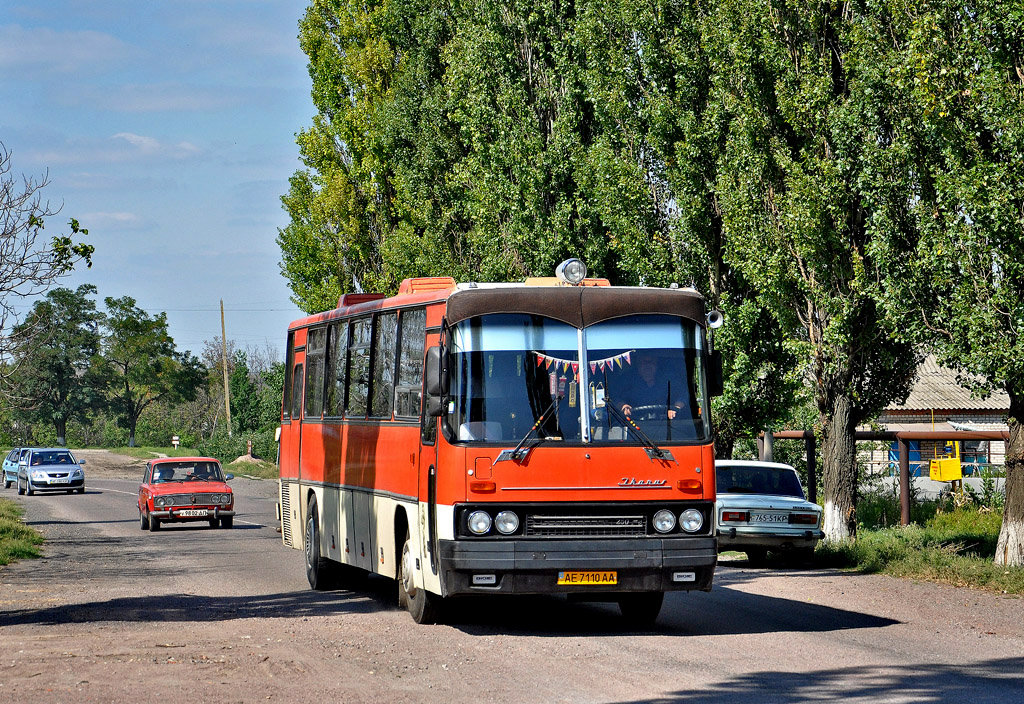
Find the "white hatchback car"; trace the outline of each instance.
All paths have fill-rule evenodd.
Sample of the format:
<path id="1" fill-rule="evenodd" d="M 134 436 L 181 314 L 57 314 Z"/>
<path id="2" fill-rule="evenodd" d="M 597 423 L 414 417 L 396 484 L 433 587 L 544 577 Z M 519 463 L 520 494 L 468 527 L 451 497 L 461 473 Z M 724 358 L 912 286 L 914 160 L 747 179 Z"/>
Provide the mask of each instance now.
<path id="1" fill-rule="evenodd" d="M 731 550 L 745 552 L 752 564 L 764 563 L 769 551 L 783 552 L 794 558 L 809 558 L 822 536 L 822 508 L 816 504 L 807 501 L 797 473 L 791 465 L 772 462 L 735 460 L 716 460 L 716 528 L 719 552 Z"/>

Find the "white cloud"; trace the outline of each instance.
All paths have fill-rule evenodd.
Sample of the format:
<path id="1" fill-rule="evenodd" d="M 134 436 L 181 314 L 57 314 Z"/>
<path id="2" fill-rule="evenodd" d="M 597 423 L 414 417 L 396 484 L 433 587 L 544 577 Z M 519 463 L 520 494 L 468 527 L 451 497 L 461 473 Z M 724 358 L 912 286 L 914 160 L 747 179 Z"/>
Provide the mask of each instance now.
<path id="1" fill-rule="evenodd" d="M 133 84 L 113 85 L 81 84 L 70 87 L 63 93 L 54 97 L 59 103 L 69 107 L 85 106 L 92 109 L 101 109 L 112 112 L 144 113 L 175 112 L 199 113 L 227 109 L 254 102 L 259 94 L 255 90 L 218 85 L 197 85 L 178 82 L 156 82 L 148 84 Z"/>
<path id="2" fill-rule="evenodd" d="M 129 229 L 136 229 L 141 223 L 140 218 L 133 213 L 125 212 L 91 212 L 89 213 L 84 213 L 79 219 L 85 226 L 98 232 Z"/>
<path id="3" fill-rule="evenodd" d="M 44 27 L 29 28 L 14 24 L 0 26 L 0 70 L 17 72 L 22 75 L 35 76 L 51 74 L 73 74 L 78 76 L 103 70 L 112 64 L 126 60 L 134 53 L 134 49 L 111 35 L 95 31 L 59 31 Z"/>
<path id="4" fill-rule="evenodd" d="M 153 137 L 147 137 L 126 132 L 121 132 L 112 136 L 112 139 L 122 139 L 134 146 L 142 153 L 154 153 L 160 150 L 160 142 Z"/>

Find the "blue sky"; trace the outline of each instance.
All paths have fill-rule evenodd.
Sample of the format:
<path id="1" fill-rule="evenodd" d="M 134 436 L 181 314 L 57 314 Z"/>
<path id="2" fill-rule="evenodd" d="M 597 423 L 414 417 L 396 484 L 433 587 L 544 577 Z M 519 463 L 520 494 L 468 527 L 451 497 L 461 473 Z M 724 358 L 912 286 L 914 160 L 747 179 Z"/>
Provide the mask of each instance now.
<path id="1" fill-rule="evenodd" d="M 3 0 L 0 9 L 0 139 L 11 154 L 12 174 L 50 178 L 43 195 L 62 212 L 47 222 L 46 234 L 68 233 L 67 220 L 73 216 L 91 232 L 87 240 L 96 247 L 93 269 L 77 271 L 60 284 L 72 288 L 82 283 L 96 284 L 100 306 L 104 297 L 132 296 L 149 313 L 167 312 L 170 331 L 179 348 L 201 353 L 203 342 L 220 336 L 220 300 L 224 301 L 227 338 L 244 347 L 282 347 L 288 322 L 300 316 L 280 271 L 276 232 L 288 223 L 279 199 L 287 190 L 289 177 L 301 166 L 294 135 L 313 121 L 306 58 L 297 44 L 298 23 L 308 3 L 298 0 L 78 0 Z"/>

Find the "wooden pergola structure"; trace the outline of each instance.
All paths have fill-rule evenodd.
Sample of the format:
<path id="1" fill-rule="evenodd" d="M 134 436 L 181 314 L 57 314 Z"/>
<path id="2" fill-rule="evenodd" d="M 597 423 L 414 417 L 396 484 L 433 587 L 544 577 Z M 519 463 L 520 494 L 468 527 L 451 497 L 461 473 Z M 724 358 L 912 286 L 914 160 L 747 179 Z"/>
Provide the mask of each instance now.
<path id="1" fill-rule="evenodd" d="M 901 511 L 901 525 L 910 524 L 910 479 L 909 441 L 932 440 L 943 441 L 986 440 L 1009 441 L 1008 431 L 951 431 L 856 431 L 855 441 L 872 441 L 897 442 L 899 458 L 899 476 Z M 813 431 L 779 431 L 771 433 L 773 439 L 803 439 L 806 446 L 808 499 L 816 503 L 816 439 Z M 759 451 L 762 447 L 763 440 L 759 438 Z"/>

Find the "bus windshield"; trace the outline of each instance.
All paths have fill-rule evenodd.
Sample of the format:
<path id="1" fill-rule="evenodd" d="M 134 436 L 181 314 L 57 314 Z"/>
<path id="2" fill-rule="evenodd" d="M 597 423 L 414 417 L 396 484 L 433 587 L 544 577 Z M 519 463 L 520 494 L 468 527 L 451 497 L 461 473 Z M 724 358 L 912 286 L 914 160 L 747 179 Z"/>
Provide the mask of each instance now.
<path id="1" fill-rule="evenodd" d="M 574 366 L 578 371 L 579 334 L 576 328 L 542 316 L 519 314 L 493 314 L 470 319 L 455 327 L 452 335 L 454 414 L 451 418 L 452 431 L 458 441 L 517 442 L 532 430 L 537 437 L 555 440 L 578 441 L 582 439 L 577 385 L 570 386 Z"/>
<path id="2" fill-rule="evenodd" d="M 587 329 L 588 391 L 592 400 L 592 433 L 595 440 L 624 441 L 637 439 L 631 429 L 633 424 L 654 441 L 705 441 L 710 439 L 709 415 L 702 370 L 702 329 L 696 324 L 681 317 L 662 315 L 634 315 L 596 324 Z"/>
<path id="3" fill-rule="evenodd" d="M 539 439 L 564 442 L 639 443 L 643 433 L 652 441 L 705 442 L 711 437 L 702 369 L 702 330 L 696 323 L 673 315 L 635 315 L 595 324 L 583 330 L 542 316 L 522 314 L 493 314 L 471 318 L 453 327 L 450 344 L 452 355 L 452 407 L 448 419 L 450 431 L 455 441 L 517 443 L 529 434 Z"/>

